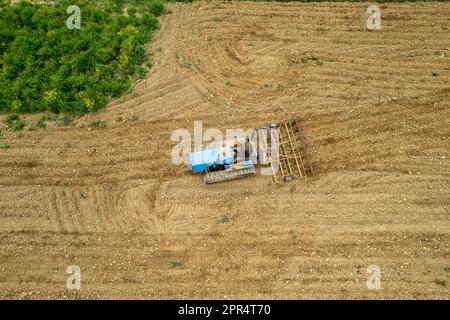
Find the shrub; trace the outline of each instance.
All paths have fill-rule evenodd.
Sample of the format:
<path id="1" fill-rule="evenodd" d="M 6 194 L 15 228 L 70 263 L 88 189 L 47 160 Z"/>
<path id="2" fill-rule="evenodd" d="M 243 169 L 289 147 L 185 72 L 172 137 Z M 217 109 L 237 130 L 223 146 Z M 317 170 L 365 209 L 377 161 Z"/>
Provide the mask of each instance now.
<path id="1" fill-rule="evenodd" d="M 46 128 L 46 124 L 44 120 L 43 121 L 42 116 L 38 121 L 36 125 L 36 127 L 43 129 L 45 129 Z"/>
<path id="2" fill-rule="evenodd" d="M 58 119 L 57 124 L 58 122 L 58 126 L 69 126 L 73 125 L 74 119 L 70 116 L 67 115 L 62 118 Z"/>
<path id="3" fill-rule="evenodd" d="M 127 9 L 127 13 L 131 16 L 135 16 L 137 12 L 137 9 L 133 7 L 131 7 Z"/>
<path id="4" fill-rule="evenodd" d="M 61 0 L 52 5 L 24 2 L 13 5 L 0 2 L 3 7 L 0 12 L 0 111 L 16 113 L 41 111 L 79 113 L 93 112 L 105 106 L 111 97 L 118 97 L 124 94 L 138 78 L 145 76 L 147 70 L 142 67 L 147 58 L 145 46 L 158 26 L 156 17 L 164 12 L 163 0 L 102 0 L 96 1 L 78 0 L 77 5 L 81 7 L 82 17 L 81 30 L 69 30 L 66 25 L 67 16 L 66 8 L 73 3 L 68 0 Z M 126 3 L 130 15 L 124 14 L 123 9 Z M 46 120 L 42 120 L 38 125 L 44 128 Z"/>
<path id="5" fill-rule="evenodd" d="M 219 219 L 219 223 L 226 223 L 230 221 L 230 219 L 228 215 L 224 215 Z"/>
<path id="6" fill-rule="evenodd" d="M 89 124 L 89 126 L 94 127 L 104 127 L 106 126 L 106 122 L 103 120 L 92 120 Z"/>
<path id="7" fill-rule="evenodd" d="M 162 14 L 164 10 L 164 5 L 162 1 L 160 0 L 149 0 L 149 5 L 154 16 L 158 16 Z"/>
<path id="8" fill-rule="evenodd" d="M 439 279 L 435 279 L 433 282 L 438 285 L 441 286 L 445 286 L 443 287 L 447 286 L 447 282 L 445 280 Z"/>
<path id="9" fill-rule="evenodd" d="M 172 261 L 171 263 L 171 267 L 174 268 L 181 268 L 183 265 L 184 264 L 180 261 Z"/>
<path id="10" fill-rule="evenodd" d="M 291 230 L 290 232 L 290 236 L 292 240 L 296 240 L 298 239 L 298 235 L 294 232 L 296 231 Z"/>
<path id="11" fill-rule="evenodd" d="M 51 121 L 55 121 L 56 119 L 56 117 L 52 115 L 42 115 L 39 119 L 36 125 L 36 127 L 44 129 L 46 128 L 46 122 Z"/>
<path id="12" fill-rule="evenodd" d="M 24 121 L 20 119 L 19 115 L 15 114 L 11 114 L 7 116 L 4 121 L 7 127 L 14 131 L 20 131 L 25 127 L 25 123 Z"/>

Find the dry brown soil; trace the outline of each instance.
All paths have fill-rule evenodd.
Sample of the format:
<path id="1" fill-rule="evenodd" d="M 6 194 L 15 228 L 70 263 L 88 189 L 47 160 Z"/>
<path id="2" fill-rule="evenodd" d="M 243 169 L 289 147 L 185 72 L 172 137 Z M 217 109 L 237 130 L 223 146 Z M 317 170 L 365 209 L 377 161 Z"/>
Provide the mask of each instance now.
<path id="1" fill-rule="evenodd" d="M 0 149 L 0 298 L 145 298 L 160 299 L 189 298 L 234 298 L 449 299 L 450 275 L 450 120 L 450 3 L 382 4 L 382 31 L 366 31 L 367 4 L 215 2 L 169 5 L 151 47 L 155 66 L 130 95 L 109 105 L 99 113 L 79 119 L 74 127 L 49 126 L 46 130 L 11 132 L 1 123 L 0 144 L 11 144 L 10 149 Z M 248 128 L 287 118 L 300 118 L 307 132 L 314 161 L 320 172 L 316 177 L 275 184 L 268 177 L 260 176 L 210 186 L 204 185 L 201 177 L 171 163 L 171 132 L 178 128 L 193 129 L 193 120 L 202 120 L 205 128 Z M 66 268 L 73 264 L 81 266 L 82 286 L 80 292 L 66 289 Z M 367 290 L 366 268 L 371 264 L 381 266 L 382 290 Z M 107 121 L 103 129 L 88 126 L 92 119 Z M 27 116 L 27 121 L 35 121 L 39 115 Z"/>

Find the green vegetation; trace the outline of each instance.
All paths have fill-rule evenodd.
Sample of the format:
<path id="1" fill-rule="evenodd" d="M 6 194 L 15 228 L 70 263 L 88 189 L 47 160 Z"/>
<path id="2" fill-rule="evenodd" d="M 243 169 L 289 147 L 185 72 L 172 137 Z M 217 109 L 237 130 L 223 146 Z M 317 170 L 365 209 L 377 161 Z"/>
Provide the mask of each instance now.
<path id="1" fill-rule="evenodd" d="M 182 62 L 181 60 L 181 65 L 186 68 L 191 68 L 192 64 L 190 61 L 185 58 L 184 57 Z"/>
<path id="2" fill-rule="evenodd" d="M 24 121 L 20 118 L 18 114 L 10 114 L 5 118 L 4 122 L 8 128 L 9 128 L 14 131 L 21 131 L 25 126 L 26 125 Z"/>
<path id="3" fill-rule="evenodd" d="M 174 268 L 181 268 L 183 265 L 184 264 L 180 261 L 172 261 L 171 263 L 171 267 Z"/>
<path id="4" fill-rule="evenodd" d="M 433 282 L 438 285 L 441 286 L 445 286 L 443 287 L 447 286 L 447 282 L 445 280 L 439 279 L 435 279 Z"/>
<path id="5" fill-rule="evenodd" d="M 44 121 L 41 119 L 43 118 L 39 119 L 36 125 L 37 128 L 45 129 L 46 128 L 46 124 L 45 121 Z"/>
<path id="6" fill-rule="evenodd" d="M 228 215 L 224 215 L 219 219 L 219 223 L 227 223 L 231 220 L 230 219 Z"/>
<path id="7" fill-rule="evenodd" d="M 89 124 L 89 126 L 94 127 L 104 127 L 106 126 L 106 122 L 103 120 L 92 120 Z"/>
<path id="8" fill-rule="evenodd" d="M 59 126 L 69 126 L 73 125 L 74 120 L 73 117 L 67 115 L 57 120 L 58 127 Z"/>
<path id="9" fill-rule="evenodd" d="M 310 61 L 315 61 L 318 65 L 322 65 L 324 63 L 322 63 L 320 58 L 319 57 L 311 56 L 309 57 L 303 57 L 301 60 L 302 63 L 308 63 Z"/>
<path id="10" fill-rule="evenodd" d="M 10 149 L 11 145 L 9 144 L 0 144 L 0 149 Z"/>
<path id="11" fill-rule="evenodd" d="M 319 57 L 313 56 L 306 56 L 301 58 L 297 57 L 290 57 L 287 59 L 288 65 L 298 64 L 302 63 L 305 64 L 309 62 L 310 61 L 314 61 L 318 64 L 316 65 L 322 65 L 323 63 Z"/>
<path id="12" fill-rule="evenodd" d="M 68 126 L 73 125 L 74 120 L 72 116 L 66 115 L 60 118 L 52 115 L 42 115 L 39 119 L 35 126 L 38 128 L 44 129 L 47 127 L 46 123 L 49 122 L 56 122 L 58 126 Z"/>
<path id="13" fill-rule="evenodd" d="M 290 238 L 293 240 L 297 240 L 298 238 L 298 236 L 295 231 L 291 230 L 290 233 Z"/>
<path id="14" fill-rule="evenodd" d="M 75 3 L 81 8 L 81 29 L 69 29 L 66 24 L 70 15 L 65 12 L 73 1 L 62 0 L 52 5 L 23 2 L 13 5 L 4 0 L 0 0 L 1 7 L 0 14 L 0 111 L 17 113 L 42 111 L 75 113 L 79 114 L 95 111 L 103 107 L 110 98 L 118 97 L 127 92 L 135 81 L 146 74 L 147 70 L 143 65 L 147 58 L 145 46 L 158 26 L 157 16 L 164 12 L 164 0 L 102 0 L 98 1 L 80 0 Z M 39 122 L 39 127 L 45 127 L 45 120 Z M 126 5 L 128 14 L 123 11 Z M 15 128 L 20 128 L 19 122 Z"/>
<path id="15" fill-rule="evenodd" d="M 46 127 L 46 122 L 49 121 L 55 121 L 56 119 L 56 117 L 52 115 L 42 115 L 38 121 L 36 125 L 37 128 L 45 129 Z"/>

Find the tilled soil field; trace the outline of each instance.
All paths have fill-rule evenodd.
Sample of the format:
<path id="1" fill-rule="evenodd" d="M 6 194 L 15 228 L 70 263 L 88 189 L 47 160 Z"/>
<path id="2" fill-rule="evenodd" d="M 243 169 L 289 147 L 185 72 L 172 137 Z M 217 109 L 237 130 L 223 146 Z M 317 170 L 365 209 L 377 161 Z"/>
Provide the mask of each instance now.
<path id="1" fill-rule="evenodd" d="M 1 123 L 0 143 L 11 146 L 0 150 L 0 298 L 46 299 L 51 298 L 128 298 L 148 299 L 202 298 L 347 299 L 362 298 L 387 299 L 449 299 L 450 262 L 450 3 L 381 4 L 382 31 L 366 31 L 367 3 L 319 3 L 315 4 L 232 2 L 213 1 L 168 5 L 169 12 L 160 18 L 161 27 L 149 48 L 155 64 L 149 75 L 137 85 L 133 93 L 93 115 L 82 118 L 72 127 L 49 126 L 46 130 L 11 132 Z M 202 179 L 171 163 L 172 131 L 181 127 L 192 131 L 194 120 L 202 120 L 204 128 L 249 128 L 289 118 L 299 118 L 306 130 L 317 176 L 286 183 L 272 183 L 270 177 L 262 176 L 205 186 Z M 381 290 L 368 290 L 366 268 L 375 263 L 382 271 Z M 67 266 L 78 265 L 81 269 L 81 290 L 67 290 Z M 87 124 L 93 119 L 105 120 L 106 126 L 94 129 Z M 27 117 L 31 122 L 37 115 Z"/>

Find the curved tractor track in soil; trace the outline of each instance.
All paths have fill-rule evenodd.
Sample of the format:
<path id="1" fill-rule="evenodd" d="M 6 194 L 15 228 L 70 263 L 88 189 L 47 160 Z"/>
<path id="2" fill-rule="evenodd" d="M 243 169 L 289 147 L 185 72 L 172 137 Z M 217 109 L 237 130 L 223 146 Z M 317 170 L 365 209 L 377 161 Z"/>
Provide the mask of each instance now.
<path id="1" fill-rule="evenodd" d="M 149 49 L 153 53 L 155 65 L 147 77 L 136 86 L 132 94 L 81 120 L 74 127 L 13 133 L 1 127 L 0 143 L 10 143 L 10 149 L 0 149 L 0 298 L 8 298 L 446 298 L 449 289 L 436 279 L 449 282 L 450 212 L 449 190 L 450 184 L 449 120 L 450 116 L 450 3 L 382 4 L 382 31 L 365 31 L 367 4 L 327 3 L 322 4 L 230 2 L 211 1 L 168 5 L 171 13 L 161 16 L 161 27 Z M 299 117 L 308 136 L 315 165 L 320 169 L 317 177 L 277 185 L 262 176 L 210 186 L 170 161 L 172 130 L 179 128 L 193 129 L 193 120 L 202 120 L 204 127 L 245 129 L 273 121 Z M 82 269 L 82 291 L 66 290 L 66 268 L 73 263 Z M 371 263 L 382 267 L 382 290 L 368 291 L 366 269 Z M 100 129 L 86 126 L 92 119 L 104 119 L 108 125 Z"/>

